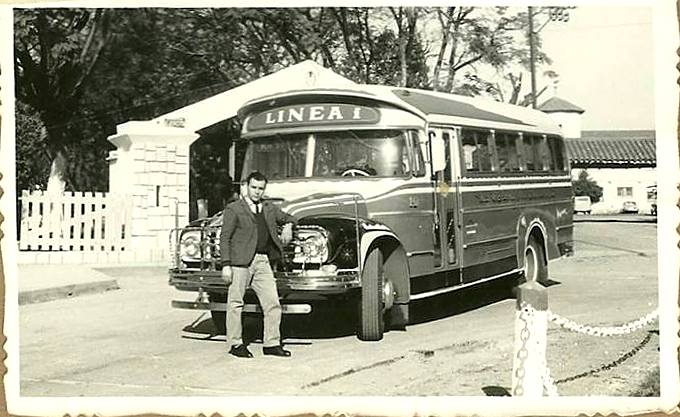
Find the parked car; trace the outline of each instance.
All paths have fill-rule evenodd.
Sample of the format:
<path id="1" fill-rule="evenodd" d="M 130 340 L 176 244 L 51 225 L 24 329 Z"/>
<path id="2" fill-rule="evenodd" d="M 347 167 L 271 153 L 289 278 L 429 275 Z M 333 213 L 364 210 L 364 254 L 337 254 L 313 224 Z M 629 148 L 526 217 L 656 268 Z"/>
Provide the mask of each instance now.
<path id="1" fill-rule="evenodd" d="M 592 205 L 591 200 L 589 196 L 574 196 L 574 213 L 577 214 L 579 213 L 590 214 L 592 209 Z"/>
<path id="2" fill-rule="evenodd" d="M 621 212 L 624 213 L 638 213 L 638 208 L 636 202 L 632 201 L 625 201 L 622 206 L 622 208 Z"/>

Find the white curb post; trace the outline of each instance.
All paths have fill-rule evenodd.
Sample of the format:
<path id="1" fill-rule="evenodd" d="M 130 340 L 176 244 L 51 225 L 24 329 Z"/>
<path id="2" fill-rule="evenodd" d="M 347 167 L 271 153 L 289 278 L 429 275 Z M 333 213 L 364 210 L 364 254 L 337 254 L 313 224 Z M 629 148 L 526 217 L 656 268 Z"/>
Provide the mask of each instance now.
<path id="1" fill-rule="evenodd" d="M 512 391 L 512 396 L 539 397 L 543 396 L 544 389 L 543 378 L 545 374 L 547 337 L 548 307 L 548 297 L 546 289 L 540 284 L 533 282 L 527 282 L 518 287 L 517 297 L 515 327 L 515 339 L 513 360 Z"/>

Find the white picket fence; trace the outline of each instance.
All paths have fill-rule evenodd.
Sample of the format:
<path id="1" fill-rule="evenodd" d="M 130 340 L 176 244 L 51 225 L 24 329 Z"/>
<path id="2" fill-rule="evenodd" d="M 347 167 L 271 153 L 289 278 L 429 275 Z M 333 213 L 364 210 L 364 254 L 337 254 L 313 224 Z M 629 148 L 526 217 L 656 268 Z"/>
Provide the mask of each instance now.
<path id="1" fill-rule="evenodd" d="M 19 246 L 20 251 L 83 252 L 102 252 L 113 253 L 125 251 L 130 239 L 131 203 L 125 196 L 99 192 L 65 192 L 60 195 L 52 195 L 40 190 L 34 191 L 23 190 L 21 197 L 21 216 Z"/>

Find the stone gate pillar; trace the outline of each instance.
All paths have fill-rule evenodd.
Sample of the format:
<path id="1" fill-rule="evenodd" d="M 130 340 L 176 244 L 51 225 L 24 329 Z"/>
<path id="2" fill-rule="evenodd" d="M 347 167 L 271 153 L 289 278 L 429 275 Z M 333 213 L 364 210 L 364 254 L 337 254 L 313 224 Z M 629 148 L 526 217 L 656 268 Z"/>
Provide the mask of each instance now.
<path id="1" fill-rule="evenodd" d="M 200 136 L 194 132 L 182 128 L 161 126 L 157 123 L 132 121 L 117 126 L 117 133 L 108 138 L 117 148 L 109 157 L 110 166 L 109 189 L 110 193 L 125 196 L 131 207 L 130 225 L 125 227 L 130 234 L 130 251 L 121 255 L 121 261 L 162 263 L 169 259 L 169 233 L 176 225 L 183 226 L 187 224 L 189 219 L 189 146 Z"/>

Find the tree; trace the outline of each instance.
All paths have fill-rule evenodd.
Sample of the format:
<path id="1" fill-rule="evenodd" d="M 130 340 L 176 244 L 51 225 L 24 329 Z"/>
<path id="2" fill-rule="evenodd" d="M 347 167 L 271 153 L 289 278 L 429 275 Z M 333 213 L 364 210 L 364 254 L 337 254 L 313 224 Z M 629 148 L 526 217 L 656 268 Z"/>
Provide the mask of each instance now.
<path id="1" fill-rule="evenodd" d="M 38 115 L 44 126 L 46 149 L 52 164 L 50 176 L 54 181 L 47 182 L 63 189 L 65 184 L 73 189 L 73 174 L 68 170 L 67 155 L 67 148 L 79 138 L 73 134 L 67 121 L 71 119 L 79 106 L 86 82 L 90 76 L 109 38 L 112 11 L 103 9 L 16 9 L 14 13 L 16 94 L 18 100 L 29 105 Z"/>
<path id="2" fill-rule="evenodd" d="M 44 127 L 38 115 L 33 112 L 28 106 L 20 102 L 17 102 L 16 131 L 15 130 L 16 144 L 16 189 L 19 194 L 23 190 L 41 188 L 46 184 L 49 174 L 50 161 L 47 151 L 47 145 L 45 141 Z"/>
<path id="3" fill-rule="evenodd" d="M 602 187 L 598 186 L 596 181 L 592 180 L 589 175 L 585 169 L 580 172 L 577 180 L 572 181 L 572 185 L 575 196 L 589 196 L 593 204 L 599 202 L 603 194 L 603 190 Z"/>
<path id="4" fill-rule="evenodd" d="M 528 71 L 530 64 L 530 56 L 526 30 L 529 14 L 523 9 L 504 7 L 485 8 L 459 6 L 461 7 L 434 8 L 434 12 L 440 28 L 438 36 L 432 43 L 439 45 L 432 73 L 432 85 L 435 90 L 471 95 L 487 95 L 497 100 L 525 106 L 527 97 L 519 96 L 523 85 L 523 71 Z M 541 49 L 540 37 L 536 35 L 536 59 L 538 64 L 551 62 L 548 57 Z M 538 13 L 548 13 L 548 8 L 539 8 Z M 510 85 L 510 93 L 506 95 L 506 82 Z M 483 68 L 490 69 L 485 76 Z M 457 75 L 463 72 L 462 78 Z"/>

